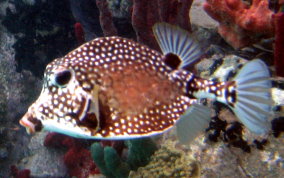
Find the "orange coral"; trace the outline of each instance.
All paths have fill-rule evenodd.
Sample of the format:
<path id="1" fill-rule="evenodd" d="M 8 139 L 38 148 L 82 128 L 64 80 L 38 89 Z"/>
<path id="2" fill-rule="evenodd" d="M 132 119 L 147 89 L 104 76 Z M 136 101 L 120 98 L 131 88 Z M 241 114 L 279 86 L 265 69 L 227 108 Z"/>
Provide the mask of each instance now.
<path id="1" fill-rule="evenodd" d="M 220 23 L 218 30 L 219 34 L 231 45 L 235 48 L 240 48 L 257 42 L 260 38 L 265 37 L 269 37 L 274 36 L 274 25 L 272 17 L 273 13 L 268 7 L 269 3 L 268 0 L 253 0 L 251 5 L 247 5 L 241 0 L 207 0 L 203 6 L 205 11 L 214 19 Z"/>

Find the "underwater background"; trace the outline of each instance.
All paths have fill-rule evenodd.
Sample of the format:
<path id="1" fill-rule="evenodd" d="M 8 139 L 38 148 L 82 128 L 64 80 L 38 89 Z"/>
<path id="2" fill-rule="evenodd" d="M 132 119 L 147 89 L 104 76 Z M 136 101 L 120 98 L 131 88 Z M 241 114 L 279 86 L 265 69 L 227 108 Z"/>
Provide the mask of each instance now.
<path id="1" fill-rule="evenodd" d="M 89 177 L 284 177 L 284 138 L 282 133 L 284 129 L 284 116 L 283 112 L 284 96 L 284 1 L 280 0 L 0 0 L 0 177 L 14 177 L 19 178 L 40 177 L 76 177 L 80 178 Z M 247 61 L 258 58 L 267 64 L 274 78 L 272 92 L 274 117 L 270 120 L 272 128 L 268 136 L 262 137 L 257 137 L 249 132 L 242 124 L 238 122 L 235 115 L 226 107 L 219 103 L 213 103 L 211 107 L 215 110 L 209 126 L 204 133 L 198 137 L 189 145 L 183 145 L 179 144 L 174 130 L 152 138 L 148 138 L 120 141 L 108 141 L 77 139 L 56 133 L 41 132 L 34 135 L 28 135 L 23 127 L 19 126 L 19 121 L 30 105 L 39 96 L 42 85 L 43 73 L 47 64 L 56 58 L 63 56 L 80 45 L 97 37 L 108 36 L 119 36 L 133 39 L 156 50 L 160 50 L 153 36 L 152 27 L 155 23 L 164 21 L 181 27 L 192 33 L 206 49 L 198 63 L 188 69 L 201 77 L 218 81 L 229 81 Z"/>

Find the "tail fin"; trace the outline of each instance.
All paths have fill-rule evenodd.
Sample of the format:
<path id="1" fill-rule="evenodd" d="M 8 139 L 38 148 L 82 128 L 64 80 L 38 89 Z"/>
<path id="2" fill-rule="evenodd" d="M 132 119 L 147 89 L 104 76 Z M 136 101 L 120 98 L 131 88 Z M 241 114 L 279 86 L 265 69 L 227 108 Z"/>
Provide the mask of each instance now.
<path id="1" fill-rule="evenodd" d="M 231 108 L 243 124 L 251 131 L 257 134 L 263 134 L 268 132 L 270 128 L 270 125 L 268 121 L 269 116 L 271 116 L 271 107 L 272 101 L 270 89 L 271 89 L 271 83 L 270 76 L 269 72 L 265 63 L 260 60 L 254 60 L 247 63 L 240 71 L 234 79 L 236 85 L 235 89 L 236 95 L 236 99 L 233 105 L 230 106 Z"/>

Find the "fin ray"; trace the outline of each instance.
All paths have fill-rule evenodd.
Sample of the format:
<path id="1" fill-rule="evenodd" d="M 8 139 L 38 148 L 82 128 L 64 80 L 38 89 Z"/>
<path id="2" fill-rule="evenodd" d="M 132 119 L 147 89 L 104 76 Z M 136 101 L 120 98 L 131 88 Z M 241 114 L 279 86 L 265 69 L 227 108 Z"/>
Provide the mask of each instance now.
<path id="1" fill-rule="evenodd" d="M 270 101 L 272 101 L 270 92 L 269 88 L 271 88 L 271 84 L 270 75 L 265 63 L 258 59 L 256 59 L 249 62 L 242 68 L 234 79 L 236 83 L 237 100 L 232 108 L 234 112 L 245 126 L 251 131 L 257 134 L 263 134 L 268 132 L 270 126 L 268 120 L 269 116 L 271 116 L 271 105 Z M 257 90 L 261 92 L 251 92 Z"/>
<path id="2" fill-rule="evenodd" d="M 255 93 L 250 92 L 250 93 L 243 94 L 239 94 L 239 98 L 241 96 L 243 99 L 244 100 L 248 102 L 252 103 L 256 102 L 268 105 L 274 104 L 273 103 L 271 99 L 267 99 L 265 96 L 264 98 L 262 93 L 258 95 L 256 95 L 258 94 L 254 95 Z M 254 102 L 249 102 L 252 101 Z"/>
<path id="3" fill-rule="evenodd" d="M 169 54 L 167 53 L 172 53 L 178 56 L 182 61 L 180 68 L 182 68 L 192 63 L 198 59 L 201 55 L 202 54 L 199 46 L 186 30 L 180 28 L 166 23 L 158 23 L 153 26 L 153 31 L 156 39 L 164 55 Z"/>
<path id="4" fill-rule="evenodd" d="M 260 122 L 260 121 L 253 118 L 257 117 L 251 113 L 250 114 L 250 110 L 248 110 L 244 107 L 239 105 L 240 106 L 236 107 L 235 111 L 238 112 L 238 117 L 241 118 L 248 118 L 244 120 L 243 119 L 242 123 L 251 130 L 253 131 L 254 130 L 259 130 L 259 128 L 266 129 L 268 129 L 269 122 L 267 121 Z M 254 133 L 259 133 L 257 132 L 256 132 Z M 247 112 L 244 112 L 245 111 Z"/>
<path id="5" fill-rule="evenodd" d="M 184 144 L 187 144 L 194 140 L 197 136 L 207 128 L 211 119 L 211 115 L 210 108 L 205 106 L 201 105 L 194 104 L 181 116 L 179 121 L 178 121 L 176 126 L 177 128 L 177 135 L 180 142 Z"/>
<path id="6" fill-rule="evenodd" d="M 255 115 L 261 114 L 266 116 L 270 116 L 270 113 L 264 110 L 266 109 L 265 106 L 267 105 L 263 104 L 262 106 L 260 105 L 257 106 L 253 105 L 255 103 L 251 102 L 251 103 L 244 101 L 239 101 L 241 105 L 242 104 L 245 107 L 243 108 L 247 108 L 250 109 L 252 113 L 255 113 Z M 258 118 L 256 117 L 256 119 L 260 119 Z"/>

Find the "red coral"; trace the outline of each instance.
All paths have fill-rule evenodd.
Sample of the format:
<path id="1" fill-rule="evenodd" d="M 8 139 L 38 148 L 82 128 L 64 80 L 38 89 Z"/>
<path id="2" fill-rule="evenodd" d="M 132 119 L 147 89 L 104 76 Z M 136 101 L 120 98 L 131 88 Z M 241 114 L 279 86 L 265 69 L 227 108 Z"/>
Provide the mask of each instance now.
<path id="1" fill-rule="evenodd" d="M 84 178 L 89 176 L 90 175 L 94 174 L 98 174 L 99 172 L 91 156 L 91 155 L 90 151 L 84 148 L 72 147 L 72 148 L 68 150 L 68 151 L 64 156 L 64 162 L 68 170 L 70 176 L 74 176 L 78 178 Z"/>
<path id="2" fill-rule="evenodd" d="M 137 36 L 137 41 L 147 45 L 155 49 L 159 49 L 159 48 L 153 35 L 152 30 L 153 25 L 158 22 L 166 22 L 178 25 L 185 29 L 191 31 L 190 21 L 189 16 L 189 11 L 193 0 L 150 0 L 152 1 L 146 0 L 133 0 L 132 20 L 132 24 Z"/>
<path id="3" fill-rule="evenodd" d="M 99 172 L 91 156 L 91 154 L 89 150 L 85 148 L 86 146 L 81 140 L 64 135 L 56 133 L 49 133 L 46 137 L 44 143 L 45 146 L 58 148 L 63 147 L 68 149 L 65 155 L 64 156 L 64 163 L 68 170 L 68 172 L 70 176 L 74 176 L 80 178 L 88 177 L 89 175 L 98 174 Z"/>
<path id="4" fill-rule="evenodd" d="M 28 169 L 19 170 L 15 165 L 12 165 L 10 168 L 10 173 L 11 177 L 16 178 L 30 178 L 30 170 Z"/>
<path id="5" fill-rule="evenodd" d="M 64 135 L 53 132 L 49 133 L 48 133 L 45 138 L 44 142 L 44 146 L 49 147 L 58 148 L 63 147 L 70 148 L 75 145 L 74 141 L 75 142 L 74 138 Z"/>
<path id="6" fill-rule="evenodd" d="M 269 4 L 268 0 L 253 0 L 251 5 L 247 5 L 241 0 L 207 0 L 203 6 L 205 11 L 214 19 L 220 23 L 218 30 L 219 34 L 231 45 L 235 48 L 238 48 L 246 46 L 258 41 L 262 37 L 272 37 L 274 34 L 274 25 L 272 17 L 273 13 L 269 8 Z"/>
<path id="7" fill-rule="evenodd" d="M 276 74 L 279 76 L 284 77 L 284 69 L 283 71 L 284 65 L 284 50 L 283 52 L 284 46 L 284 13 L 282 12 L 280 12 L 274 15 L 275 25 L 275 39 L 274 58 L 274 63 L 276 70 Z"/>
<path id="8" fill-rule="evenodd" d="M 84 43 L 85 43 L 85 34 L 82 26 L 81 23 L 77 22 L 76 24 L 75 22 L 74 28 L 75 32 L 75 36 L 77 40 L 77 41 L 79 44 L 80 45 Z"/>

